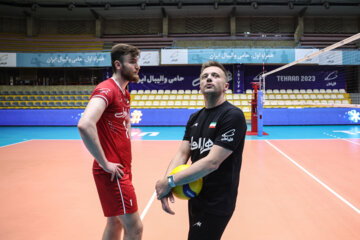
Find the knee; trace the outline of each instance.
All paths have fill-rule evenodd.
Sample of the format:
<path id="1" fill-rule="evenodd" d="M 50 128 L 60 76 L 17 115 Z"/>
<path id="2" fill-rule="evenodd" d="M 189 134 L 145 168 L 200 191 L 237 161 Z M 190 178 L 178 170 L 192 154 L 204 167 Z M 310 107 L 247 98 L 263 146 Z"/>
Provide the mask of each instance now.
<path id="1" fill-rule="evenodd" d="M 143 231 L 143 225 L 141 221 L 139 221 L 135 226 L 133 229 L 133 234 L 137 236 L 141 236 Z"/>
<path id="2" fill-rule="evenodd" d="M 108 217 L 107 220 L 107 225 L 112 228 L 121 228 L 122 225 L 121 224 L 120 218 L 119 220 L 117 217 Z"/>

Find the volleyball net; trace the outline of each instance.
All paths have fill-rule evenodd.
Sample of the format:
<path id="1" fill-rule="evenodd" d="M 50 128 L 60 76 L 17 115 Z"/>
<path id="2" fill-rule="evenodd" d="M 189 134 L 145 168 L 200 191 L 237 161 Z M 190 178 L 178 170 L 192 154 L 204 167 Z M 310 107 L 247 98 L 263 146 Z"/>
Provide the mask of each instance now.
<path id="1" fill-rule="evenodd" d="M 270 66 L 263 63 L 263 71 L 259 78 L 258 82 L 253 83 L 254 92 L 253 95 L 251 115 L 251 130 L 248 135 L 255 135 L 262 136 L 263 118 L 263 108 L 360 108 L 360 32 L 328 46 L 322 49 L 306 48 L 299 48 L 295 49 L 295 61 L 279 67 Z"/>
<path id="2" fill-rule="evenodd" d="M 271 107 L 276 106 L 292 108 L 297 107 L 343 107 L 360 108 L 359 100 L 360 84 L 359 82 L 360 74 L 359 62 L 360 64 L 360 32 L 322 49 L 296 49 L 300 54 L 295 57 L 297 60 L 272 70 L 267 71 L 266 66 L 264 66 L 263 73 L 260 78 L 259 85 L 259 89 L 263 90 L 264 94 L 263 98 L 264 102 L 264 107 L 270 106 Z M 312 66 L 319 68 L 323 67 L 324 74 L 307 74 L 306 72 L 296 76 L 291 74 L 295 69 L 301 65 Z M 277 89 L 275 92 L 271 89 L 267 89 L 267 83 L 271 76 L 273 81 L 276 74 L 275 80 L 282 82 L 282 89 Z M 290 86 L 296 82 L 301 82 L 306 87 L 298 89 L 294 89 Z M 357 49 L 353 48 L 357 45 Z"/>

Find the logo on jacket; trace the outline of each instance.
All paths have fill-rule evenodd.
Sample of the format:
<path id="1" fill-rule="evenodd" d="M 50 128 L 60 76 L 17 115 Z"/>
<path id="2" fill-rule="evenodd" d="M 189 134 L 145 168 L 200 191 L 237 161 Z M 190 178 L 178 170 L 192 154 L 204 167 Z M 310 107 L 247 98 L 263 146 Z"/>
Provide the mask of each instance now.
<path id="1" fill-rule="evenodd" d="M 128 114 L 128 113 L 126 109 L 124 107 L 122 112 L 115 113 L 114 116 L 117 118 L 124 118 L 129 115 Z"/>
<path id="2" fill-rule="evenodd" d="M 191 150 L 194 150 L 199 149 L 201 155 L 204 152 L 209 151 L 213 145 L 213 143 L 211 139 L 206 140 L 206 138 L 199 138 L 198 142 L 194 141 L 192 136 L 191 139 Z"/>
<path id="3" fill-rule="evenodd" d="M 99 88 L 99 93 L 104 93 L 106 96 L 111 90 L 107 88 L 101 88 L 100 90 Z"/>
<path id="4" fill-rule="evenodd" d="M 226 141 L 231 142 L 235 139 L 231 138 L 235 135 L 235 129 L 232 129 L 223 134 L 222 135 L 221 141 Z"/>
<path id="5" fill-rule="evenodd" d="M 191 127 L 197 127 L 198 125 L 198 123 L 194 123 Z"/>

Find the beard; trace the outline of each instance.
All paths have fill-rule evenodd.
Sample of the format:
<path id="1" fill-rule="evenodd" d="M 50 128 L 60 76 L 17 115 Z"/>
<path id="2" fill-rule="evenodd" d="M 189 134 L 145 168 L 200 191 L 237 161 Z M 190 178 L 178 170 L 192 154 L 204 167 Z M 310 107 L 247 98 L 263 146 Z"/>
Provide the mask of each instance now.
<path id="1" fill-rule="evenodd" d="M 129 82 L 133 82 L 137 83 L 139 80 L 140 79 L 138 74 L 135 74 L 131 72 L 128 68 L 124 67 L 122 68 L 120 73 L 122 78 L 128 80 Z"/>

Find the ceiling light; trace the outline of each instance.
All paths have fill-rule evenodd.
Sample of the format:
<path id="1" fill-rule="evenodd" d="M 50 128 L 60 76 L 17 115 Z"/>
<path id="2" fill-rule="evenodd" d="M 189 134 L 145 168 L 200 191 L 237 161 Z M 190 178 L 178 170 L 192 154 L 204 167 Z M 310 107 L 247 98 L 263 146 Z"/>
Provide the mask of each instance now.
<path id="1" fill-rule="evenodd" d="M 31 10 L 35 12 L 39 6 L 37 3 L 34 3 L 33 5 L 32 3 Z"/>
<path id="2" fill-rule="evenodd" d="M 214 5 L 214 9 L 218 9 L 218 0 L 215 0 Z"/>
<path id="3" fill-rule="evenodd" d="M 257 9 L 258 7 L 258 3 L 256 2 L 252 2 L 251 5 L 254 9 Z"/>
<path id="4" fill-rule="evenodd" d="M 68 6 L 68 10 L 71 11 L 75 8 L 75 4 L 74 3 L 70 3 Z"/>
<path id="5" fill-rule="evenodd" d="M 329 9 L 330 7 L 330 3 L 329 2 L 325 2 L 323 5 L 325 9 Z"/>
<path id="6" fill-rule="evenodd" d="M 293 2 L 289 2 L 288 5 L 289 9 L 293 9 L 294 7 L 294 3 Z"/>

